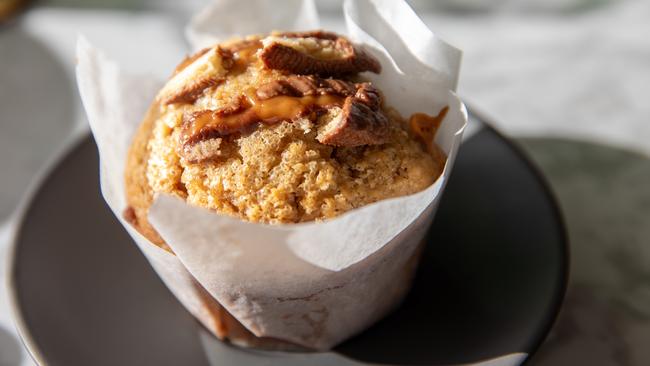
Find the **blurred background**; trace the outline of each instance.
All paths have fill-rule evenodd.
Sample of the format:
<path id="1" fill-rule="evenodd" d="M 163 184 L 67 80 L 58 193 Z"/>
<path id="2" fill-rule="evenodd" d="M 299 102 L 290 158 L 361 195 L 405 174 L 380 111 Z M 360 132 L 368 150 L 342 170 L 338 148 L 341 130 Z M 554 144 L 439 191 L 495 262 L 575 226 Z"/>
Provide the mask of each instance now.
<path id="1" fill-rule="evenodd" d="M 571 247 L 571 280 L 563 310 L 546 342 L 532 360 L 532 365 L 650 365 L 650 176 L 650 0 L 414 0 L 410 3 L 433 31 L 465 52 L 458 91 L 471 107 L 489 117 L 493 125 L 521 145 L 542 170 L 559 200 L 568 228 Z M 165 76 L 189 49 L 182 30 L 187 22 L 207 1 L 50 0 L 42 1 L 0 0 L 0 272 L 4 277 L 9 236 L 16 222 L 16 211 L 56 157 L 88 131 L 74 80 L 74 50 L 77 34 L 82 33 L 119 62 L 134 71 L 143 71 Z M 26 353 L 20 346 L 11 321 L 3 288 L 0 294 L 0 365 L 32 365 Z M 340 1 L 317 1 L 325 29 L 342 30 L 344 26 L 340 12 Z M 138 42 L 157 42 L 156 54 L 143 57 Z M 142 61 L 153 57 L 161 61 L 153 66 Z"/>

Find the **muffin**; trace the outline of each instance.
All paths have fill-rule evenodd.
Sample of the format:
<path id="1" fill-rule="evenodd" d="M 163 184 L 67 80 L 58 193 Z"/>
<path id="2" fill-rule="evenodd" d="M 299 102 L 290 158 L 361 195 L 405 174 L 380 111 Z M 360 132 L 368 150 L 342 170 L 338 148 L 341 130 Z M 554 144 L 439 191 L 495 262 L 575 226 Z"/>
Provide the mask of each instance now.
<path id="1" fill-rule="evenodd" d="M 157 96 L 135 136 L 127 157 L 125 183 L 128 206 L 123 217 L 153 244 L 174 253 L 147 220 L 147 214 L 156 194 L 161 193 L 177 196 L 190 204 L 255 223 L 288 224 L 331 219 L 351 210 L 381 200 L 416 193 L 431 185 L 441 174 L 447 158 L 433 142 L 433 137 L 447 110 L 442 109 L 437 117 L 419 113 L 404 119 L 383 98 L 381 91 L 363 77 L 366 72 L 381 73 L 381 65 L 374 57 L 342 36 L 324 31 L 275 33 L 231 40 L 200 51 L 182 61 Z M 255 337 L 249 332 L 197 283 L 206 307 L 214 319 L 212 330 L 219 338 L 256 345 L 283 345 L 285 342 Z M 404 272 L 406 277 L 410 277 L 417 262 L 417 253 Z"/>

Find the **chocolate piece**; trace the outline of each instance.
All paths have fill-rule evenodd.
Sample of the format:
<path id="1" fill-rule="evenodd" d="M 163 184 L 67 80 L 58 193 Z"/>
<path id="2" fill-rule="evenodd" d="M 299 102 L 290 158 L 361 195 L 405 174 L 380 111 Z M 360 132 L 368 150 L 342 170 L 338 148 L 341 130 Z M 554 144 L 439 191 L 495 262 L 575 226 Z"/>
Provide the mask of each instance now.
<path id="1" fill-rule="evenodd" d="M 280 95 L 293 96 L 324 95 L 329 94 L 341 96 L 346 96 L 353 95 L 356 91 L 356 87 L 354 83 L 338 79 L 325 79 L 310 75 L 308 76 L 292 75 L 285 79 L 276 80 L 272 82 L 263 85 L 257 89 L 256 93 L 257 97 L 261 100 L 269 99 Z"/>
<path id="2" fill-rule="evenodd" d="M 377 73 L 381 72 L 381 65 L 374 57 L 360 48 L 355 46 L 346 38 L 333 33 L 318 31 L 306 32 L 281 33 L 277 36 L 288 38 L 314 38 L 332 41 L 334 49 L 342 55 L 340 58 L 330 59 L 321 59 L 305 53 L 286 45 L 276 42 L 271 43 L 263 48 L 259 56 L 267 68 L 280 70 L 296 74 L 314 74 L 322 76 L 335 76 L 369 71 Z"/>
<path id="3" fill-rule="evenodd" d="M 381 110 L 381 97 L 377 89 L 368 83 L 363 83 L 354 96 L 346 99 L 339 115 L 322 127 L 317 139 L 321 143 L 329 145 L 351 147 L 355 146 L 383 144 L 387 141 L 390 129 L 389 122 L 387 118 Z"/>

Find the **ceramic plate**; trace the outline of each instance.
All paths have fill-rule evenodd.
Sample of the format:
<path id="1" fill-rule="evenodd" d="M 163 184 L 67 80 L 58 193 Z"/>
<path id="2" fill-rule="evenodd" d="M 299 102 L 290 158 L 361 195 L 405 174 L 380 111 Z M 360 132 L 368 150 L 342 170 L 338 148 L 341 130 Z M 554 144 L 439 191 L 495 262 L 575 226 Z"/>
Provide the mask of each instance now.
<path id="1" fill-rule="evenodd" d="M 470 135 L 464 142 L 434 223 L 427 237 L 428 243 L 413 289 L 402 306 L 384 320 L 330 352 L 320 353 L 281 353 L 239 349 L 216 340 L 181 306 L 159 279 L 105 204 L 99 193 L 97 152 L 92 137 L 86 138 L 56 166 L 35 195 L 26 212 L 13 249 L 10 267 L 10 294 L 19 331 L 27 348 L 38 363 L 52 365 L 374 365 L 442 365 L 476 363 L 497 358 L 491 365 L 512 365 L 520 363 L 539 346 L 555 318 L 564 293 L 567 277 L 567 246 L 564 227 L 555 202 L 542 178 L 523 154 L 509 141 L 473 117 Z"/>

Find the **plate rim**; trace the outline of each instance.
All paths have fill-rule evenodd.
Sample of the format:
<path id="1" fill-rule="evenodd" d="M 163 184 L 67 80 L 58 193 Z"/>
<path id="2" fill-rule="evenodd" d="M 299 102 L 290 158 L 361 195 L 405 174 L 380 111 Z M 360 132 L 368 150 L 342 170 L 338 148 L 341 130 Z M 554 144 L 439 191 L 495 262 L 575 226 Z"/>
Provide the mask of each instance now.
<path id="1" fill-rule="evenodd" d="M 7 251 L 5 281 L 9 309 L 13 324 L 25 349 L 34 362 L 40 366 L 49 364 L 38 347 L 25 321 L 24 315 L 20 304 L 16 279 L 17 264 L 16 257 L 25 218 L 33 205 L 34 200 L 42 190 L 52 173 L 78 149 L 87 138 L 93 138 L 89 130 L 72 138 L 69 142 L 35 177 L 33 183 L 28 189 L 15 212 L 9 220 L 15 224 L 10 229 Z M 548 336 L 556 322 L 563 304 L 568 286 L 570 270 L 570 247 L 567 226 L 556 195 L 547 179 L 537 165 L 517 142 L 496 128 L 492 118 L 488 117 L 481 111 L 477 111 L 475 106 L 467 106 L 468 114 L 482 124 L 481 129 L 487 129 L 494 133 L 518 156 L 540 185 L 542 193 L 550 204 L 559 233 L 559 244 L 562 248 L 562 255 L 560 259 L 560 271 L 553 295 L 551 309 L 546 315 L 543 327 L 538 330 L 530 350 L 527 350 L 521 365 L 527 364 L 540 348 Z"/>
<path id="2" fill-rule="evenodd" d="M 52 155 L 35 174 L 34 178 L 24 193 L 13 213 L 7 220 L 9 227 L 9 234 L 5 265 L 5 283 L 10 317 L 15 329 L 24 348 L 35 363 L 40 366 L 49 364 L 38 348 L 26 324 L 18 296 L 18 290 L 16 282 L 16 255 L 21 232 L 25 219 L 31 208 L 35 199 L 44 187 L 49 178 L 60 165 L 74 153 L 91 134 L 89 128 L 82 131 L 73 132 L 60 148 L 54 151 Z"/>
<path id="3" fill-rule="evenodd" d="M 468 106 L 468 111 L 485 125 L 483 126 L 489 129 L 494 133 L 519 156 L 520 156 L 527 167 L 533 174 L 542 188 L 543 193 L 547 198 L 551 205 L 554 217 L 559 231 L 562 250 L 562 255 L 560 259 L 561 274 L 558 279 L 557 288 L 553 295 L 552 304 L 552 311 L 546 314 L 545 326 L 540 330 L 536 340 L 531 347 L 521 365 L 526 365 L 539 350 L 549 335 L 557 321 L 564 303 L 569 283 L 571 266 L 571 258 L 570 243 L 568 229 L 564 215 L 561 209 L 557 195 L 553 190 L 548 178 L 544 175 L 541 169 L 524 149 L 521 145 L 516 142 L 514 138 L 509 137 L 504 133 L 495 127 L 494 120 L 481 111 L 472 106 L 472 110 Z"/>

